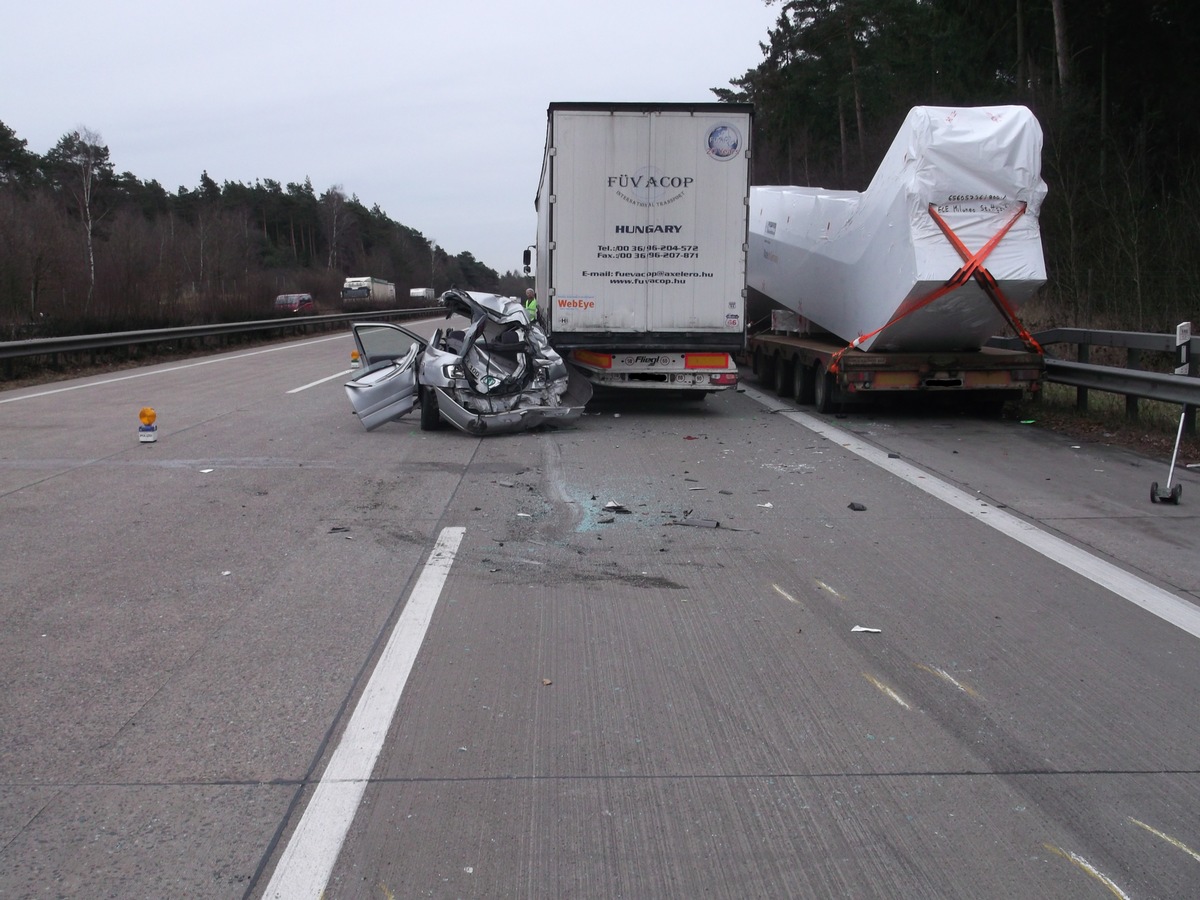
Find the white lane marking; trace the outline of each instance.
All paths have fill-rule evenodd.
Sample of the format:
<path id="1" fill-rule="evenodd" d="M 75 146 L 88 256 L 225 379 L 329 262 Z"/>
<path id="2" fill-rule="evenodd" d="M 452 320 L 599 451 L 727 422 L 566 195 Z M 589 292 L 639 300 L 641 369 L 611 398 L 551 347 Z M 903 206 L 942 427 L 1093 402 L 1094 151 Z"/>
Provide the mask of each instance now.
<path id="1" fill-rule="evenodd" d="M 436 543 L 318 785 L 273 874 L 264 896 L 271 898 L 317 898 L 322 896 L 381 750 L 395 712 L 465 531 L 463 527 L 444 528 Z"/>
<path id="2" fill-rule="evenodd" d="M 953 507 L 1138 606 L 1195 637 L 1200 637 L 1200 608 L 1173 594 L 1021 519 L 948 484 L 902 460 L 888 457 L 886 452 L 863 442 L 856 437 L 815 417 L 788 407 L 780 407 L 777 400 L 748 387 L 744 392 L 747 396 L 788 419 L 846 449 Z"/>
<path id="3" fill-rule="evenodd" d="M 887 697 L 905 709 L 911 709 L 911 707 L 900 695 L 885 683 L 864 671 L 863 676 Z"/>
<path id="4" fill-rule="evenodd" d="M 205 359 L 166 368 L 157 368 L 150 370 L 142 370 L 126 375 L 55 388 L 19 396 L 0 399 L 0 404 L 9 403 L 110 384 L 156 375 L 172 373 L 202 366 L 248 358 L 258 355 L 292 349 L 310 344 L 334 340 L 345 340 L 346 334 L 288 344 L 244 353 L 233 356 L 223 356 Z"/>
<path id="5" fill-rule="evenodd" d="M 917 668 L 934 675 L 950 684 L 959 690 L 975 699 L 979 699 L 978 693 L 968 686 L 960 682 L 947 672 L 940 668 L 917 663 Z"/>
<path id="6" fill-rule="evenodd" d="M 345 370 L 287 391 L 288 394 L 294 394 L 322 384 L 326 382 L 352 373 L 354 369 Z"/>
<path id="7" fill-rule="evenodd" d="M 1129 896 L 1110 878 L 1104 874 L 1083 857 L 1071 851 L 1065 850 L 1049 843 L 1045 843 L 1043 848 L 1064 858 L 1106 887 L 1113 896 L 1126 900 L 1130 900 Z"/>
<path id="8" fill-rule="evenodd" d="M 1200 854 L 1181 841 L 1133 817 L 1128 817 L 1129 821 L 1151 833 L 1192 857 L 1196 862 L 1200 862 Z"/>
<path id="9" fill-rule="evenodd" d="M 778 585 L 776 584 L 772 584 L 773 589 L 780 595 L 790 602 L 794 604 L 800 605 L 800 601 Z"/>

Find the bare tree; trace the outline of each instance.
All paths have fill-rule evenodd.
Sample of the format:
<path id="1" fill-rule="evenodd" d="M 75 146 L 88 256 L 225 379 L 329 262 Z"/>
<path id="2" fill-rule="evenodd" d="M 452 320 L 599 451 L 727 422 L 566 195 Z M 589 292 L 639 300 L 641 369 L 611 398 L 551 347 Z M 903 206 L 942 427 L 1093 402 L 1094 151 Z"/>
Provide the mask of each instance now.
<path id="1" fill-rule="evenodd" d="M 340 251 L 347 232 L 351 214 L 346 208 L 346 197 L 339 184 L 331 187 L 322 194 L 319 201 L 321 222 L 329 248 L 327 263 L 327 269 L 337 269 L 340 264 Z"/>
<path id="2" fill-rule="evenodd" d="M 105 213 L 97 204 L 97 194 L 105 182 L 112 178 L 112 169 L 108 148 L 102 144 L 100 135 L 86 128 L 80 128 L 63 136 L 47 154 L 46 159 L 55 185 L 64 192 L 72 208 L 79 216 L 84 231 L 88 274 L 88 289 L 83 314 L 88 315 L 95 290 L 96 271 L 94 242 L 98 223 Z"/>

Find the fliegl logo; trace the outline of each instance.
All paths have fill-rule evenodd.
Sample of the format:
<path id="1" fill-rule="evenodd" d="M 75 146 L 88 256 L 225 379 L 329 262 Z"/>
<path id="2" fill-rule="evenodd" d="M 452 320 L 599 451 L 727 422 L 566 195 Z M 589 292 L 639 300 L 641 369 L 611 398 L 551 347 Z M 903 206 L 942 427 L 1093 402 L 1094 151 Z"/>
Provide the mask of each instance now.
<path id="1" fill-rule="evenodd" d="M 640 207 L 661 207 L 673 203 L 682 197 L 695 181 L 694 177 L 687 175 L 666 173 L 654 166 L 646 166 L 631 174 L 607 175 L 607 187 L 613 190 L 622 200 Z"/>
<path id="2" fill-rule="evenodd" d="M 708 155 L 713 159 L 721 161 L 733 159 L 738 155 L 742 147 L 742 137 L 739 129 L 731 123 L 722 123 L 713 127 L 708 133 L 706 139 L 706 147 Z"/>

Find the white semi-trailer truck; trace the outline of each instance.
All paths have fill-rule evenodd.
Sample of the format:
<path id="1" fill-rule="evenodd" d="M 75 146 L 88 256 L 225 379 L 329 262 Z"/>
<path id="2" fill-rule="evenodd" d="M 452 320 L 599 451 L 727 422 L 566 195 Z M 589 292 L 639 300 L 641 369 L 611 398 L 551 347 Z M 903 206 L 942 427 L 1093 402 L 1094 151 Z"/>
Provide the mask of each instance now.
<path id="1" fill-rule="evenodd" d="M 347 278 L 344 283 L 341 296 L 343 305 L 360 307 L 383 307 L 395 304 L 396 298 L 395 284 L 374 277 L 364 276 Z"/>
<path id="2" fill-rule="evenodd" d="M 537 197 L 536 286 L 538 313 L 554 346 L 596 386 L 626 389 L 669 390 L 698 398 L 737 384 L 736 355 L 745 342 L 745 285 L 752 106 L 748 104 L 695 103 L 553 103 L 549 106 L 544 159 Z"/>

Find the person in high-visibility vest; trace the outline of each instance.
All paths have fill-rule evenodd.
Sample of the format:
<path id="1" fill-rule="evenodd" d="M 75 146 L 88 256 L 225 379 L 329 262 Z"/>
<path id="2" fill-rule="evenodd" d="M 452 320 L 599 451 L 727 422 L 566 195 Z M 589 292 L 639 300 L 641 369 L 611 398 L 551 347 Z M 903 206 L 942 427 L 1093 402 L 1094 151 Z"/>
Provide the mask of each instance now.
<path id="1" fill-rule="evenodd" d="M 536 321 L 538 308 L 536 295 L 533 289 L 527 289 L 524 307 L 529 316 L 531 322 Z"/>

